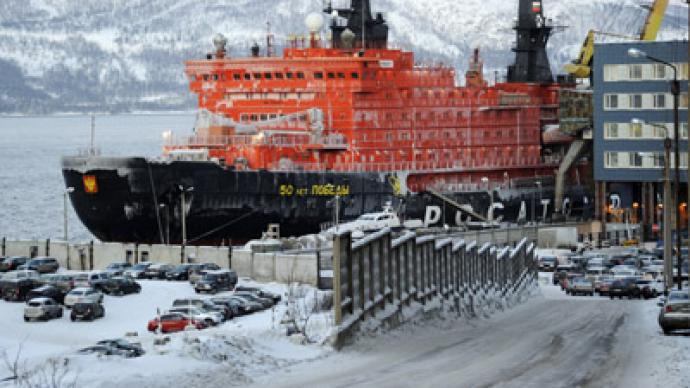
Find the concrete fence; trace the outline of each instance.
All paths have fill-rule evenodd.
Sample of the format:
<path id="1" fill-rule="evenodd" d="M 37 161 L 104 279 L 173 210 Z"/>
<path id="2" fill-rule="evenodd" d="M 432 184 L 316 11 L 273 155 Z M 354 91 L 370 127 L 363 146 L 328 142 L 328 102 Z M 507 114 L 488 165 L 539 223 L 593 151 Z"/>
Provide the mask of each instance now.
<path id="1" fill-rule="evenodd" d="M 178 264 L 182 262 L 182 246 L 170 245 L 157 245 L 110 243 L 100 243 L 70 244 L 62 241 L 42 240 L 8 240 L 4 238 L 0 240 L 0 256 L 25 256 L 29 257 L 48 256 L 56 258 L 63 269 L 84 271 L 105 269 L 108 264 L 116 262 L 127 262 L 132 264 L 147 261 L 170 264 Z M 232 268 L 242 277 L 248 277 L 261 282 L 300 283 L 314 285 L 318 284 L 318 270 L 317 255 L 313 253 L 280 253 L 258 253 L 247 250 L 229 247 L 187 246 L 184 252 L 189 262 L 202 263 L 214 263 L 223 268 Z"/>
<path id="2" fill-rule="evenodd" d="M 515 247 L 498 248 L 488 242 L 481 245 L 456 238 L 439 238 L 433 235 L 419 236 L 409 232 L 393 240 L 390 229 L 385 229 L 354 243 L 347 232 L 334 237 L 334 276 L 333 280 L 335 319 L 338 330 L 337 344 L 345 340 L 354 326 L 370 318 L 384 320 L 400 315 L 405 308 L 415 303 L 423 305 L 436 301 L 447 302 L 459 314 L 477 315 L 485 308 L 503 308 L 515 301 L 529 285 L 536 282 L 537 266 L 534 254 L 534 244 L 523 238 Z"/>

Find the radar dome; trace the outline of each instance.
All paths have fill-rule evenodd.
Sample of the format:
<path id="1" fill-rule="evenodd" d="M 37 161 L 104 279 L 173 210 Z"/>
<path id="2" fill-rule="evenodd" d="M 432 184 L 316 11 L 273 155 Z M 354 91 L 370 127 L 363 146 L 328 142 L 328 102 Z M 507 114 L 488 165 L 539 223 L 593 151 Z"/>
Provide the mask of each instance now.
<path id="1" fill-rule="evenodd" d="M 224 51 L 227 43 L 227 39 L 222 34 L 218 33 L 213 38 L 213 43 L 217 51 Z"/>
<path id="2" fill-rule="evenodd" d="M 306 17 L 305 22 L 306 25 L 310 32 L 315 33 L 321 30 L 322 26 L 323 28 L 324 21 L 322 17 L 319 13 L 311 13 Z"/>

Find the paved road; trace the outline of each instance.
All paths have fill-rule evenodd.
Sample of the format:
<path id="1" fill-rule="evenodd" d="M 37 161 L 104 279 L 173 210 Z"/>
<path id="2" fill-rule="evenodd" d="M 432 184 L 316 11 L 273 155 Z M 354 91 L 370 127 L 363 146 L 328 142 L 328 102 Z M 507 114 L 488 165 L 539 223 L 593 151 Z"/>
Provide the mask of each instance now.
<path id="1" fill-rule="evenodd" d="M 655 359 L 664 340 L 655 324 L 655 301 L 611 301 L 606 298 L 590 297 L 564 297 L 553 287 L 546 287 L 539 296 L 508 312 L 497 314 L 491 318 L 466 321 L 446 321 L 422 325 L 365 341 L 332 357 L 299 366 L 290 371 L 256 381 L 256 386 L 289 387 L 560 387 L 630 387 L 659 386 L 660 381 L 669 382 L 658 372 L 661 359 Z M 689 384 L 678 380 L 679 387 Z"/>

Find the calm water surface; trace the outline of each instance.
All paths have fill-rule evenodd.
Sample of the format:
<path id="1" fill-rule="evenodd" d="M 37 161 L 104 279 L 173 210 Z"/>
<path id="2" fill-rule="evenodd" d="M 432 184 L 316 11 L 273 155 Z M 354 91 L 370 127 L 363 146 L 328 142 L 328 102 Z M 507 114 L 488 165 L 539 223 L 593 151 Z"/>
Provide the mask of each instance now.
<path id="1" fill-rule="evenodd" d="M 0 118 L 0 237 L 35 239 L 63 239 L 63 193 L 65 188 L 60 167 L 60 156 L 76 154 L 78 150 L 89 147 L 91 122 L 88 116 L 71 116 L 67 117 L 44 117 Z M 163 141 L 162 132 L 170 130 L 179 135 L 190 134 L 194 123 L 194 116 L 190 114 L 174 115 L 125 115 L 96 117 L 96 146 L 100 148 L 103 155 L 123 156 L 127 155 L 144 156 L 160 156 Z M 69 235 L 70 241 L 87 241 L 94 238 L 81 223 L 68 203 Z"/>

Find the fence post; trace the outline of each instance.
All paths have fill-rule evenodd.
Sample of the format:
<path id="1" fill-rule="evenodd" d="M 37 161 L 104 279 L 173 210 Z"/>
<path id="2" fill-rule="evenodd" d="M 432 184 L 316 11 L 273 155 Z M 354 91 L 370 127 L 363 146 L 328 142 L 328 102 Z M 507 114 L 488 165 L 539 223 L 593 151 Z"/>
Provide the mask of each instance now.
<path id="1" fill-rule="evenodd" d="M 335 325 L 338 326 L 342 323 L 342 299 L 341 290 L 342 292 L 341 283 L 341 252 L 342 236 L 335 233 L 333 245 L 333 300 L 335 321 Z M 230 246 L 230 251 L 233 249 Z"/>

